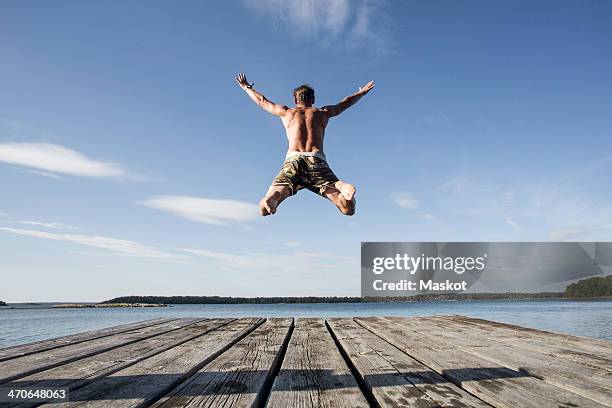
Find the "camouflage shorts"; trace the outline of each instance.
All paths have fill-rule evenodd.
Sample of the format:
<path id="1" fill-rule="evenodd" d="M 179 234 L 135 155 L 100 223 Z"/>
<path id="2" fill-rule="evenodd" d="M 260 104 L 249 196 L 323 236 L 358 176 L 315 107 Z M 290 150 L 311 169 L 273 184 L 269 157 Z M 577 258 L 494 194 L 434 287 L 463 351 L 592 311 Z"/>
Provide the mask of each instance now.
<path id="1" fill-rule="evenodd" d="M 272 186 L 285 185 L 289 187 L 292 195 L 296 194 L 299 190 L 305 188 L 318 194 L 323 195 L 327 187 L 333 186 L 335 182 L 339 180 L 329 167 L 326 161 L 317 157 L 297 156 L 286 159 L 279 173 L 273 181 Z"/>

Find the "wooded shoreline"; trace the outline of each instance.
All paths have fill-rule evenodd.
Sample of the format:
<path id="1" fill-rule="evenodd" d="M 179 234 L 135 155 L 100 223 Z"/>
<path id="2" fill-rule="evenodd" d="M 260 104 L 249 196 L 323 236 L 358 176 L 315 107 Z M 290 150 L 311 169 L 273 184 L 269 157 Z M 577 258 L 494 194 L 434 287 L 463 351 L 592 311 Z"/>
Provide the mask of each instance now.
<path id="1" fill-rule="evenodd" d="M 334 303 L 396 303 L 442 301 L 483 301 L 528 299 L 533 300 L 585 300 L 612 299 L 612 297 L 582 298 L 569 298 L 560 293 L 549 293 L 525 294 L 496 294 L 477 294 L 480 296 L 458 295 L 424 295 L 420 296 L 387 298 L 359 297 L 263 297 L 249 298 L 206 296 L 170 296 L 166 297 L 154 296 L 130 296 L 115 298 L 108 301 L 114 303 L 120 302 L 125 303 L 149 303 L 170 305 L 176 304 L 293 304 Z"/>
<path id="2" fill-rule="evenodd" d="M 612 299 L 612 275 L 604 277 L 595 277 L 582 280 L 568 285 L 564 292 L 517 293 L 510 292 L 502 293 L 458 293 L 424 294 L 400 297 L 319 297 L 315 296 L 297 297 L 240 297 L 206 296 L 121 296 L 98 303 L 70 304 L 55 305 L 54 307 L 149 307 L 156 306 L 161 307 L 174 304 L 271 304 L 344 303 L 390 303 L 413 302 L 448 301 L 471 301 L 537 299 L 544 300 L 599 300 Z M 11 306 L 1 301 L 0 306 Z"/>

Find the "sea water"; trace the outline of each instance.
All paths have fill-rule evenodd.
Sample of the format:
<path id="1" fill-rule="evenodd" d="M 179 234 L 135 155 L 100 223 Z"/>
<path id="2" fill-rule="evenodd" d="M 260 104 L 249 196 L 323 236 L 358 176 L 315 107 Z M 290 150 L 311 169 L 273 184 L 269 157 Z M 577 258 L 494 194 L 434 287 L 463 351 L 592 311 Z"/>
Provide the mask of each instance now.
<path id="1" fill-rule="evenodd" d="M 122 324 L 156 318 L 183 317 L 241 317 L 250 316 L 273 317 L 341 317 L 364 316 L 420 316 L 457 314 L 510 323 L 533 328 L 590 337 L 612 340 L 612 300 L 573 301 L 569 300 L 497 300 L 493 301 L 452 301 L 385 303 L 256 304 L 190 305 L 175 305 L 159 308 L 109 308 L 53 309 L 51 304 L 39 304 L 35 305 L 15 304 L 10 307 L 0 307 L 0 347 L 24 343 Z"/>

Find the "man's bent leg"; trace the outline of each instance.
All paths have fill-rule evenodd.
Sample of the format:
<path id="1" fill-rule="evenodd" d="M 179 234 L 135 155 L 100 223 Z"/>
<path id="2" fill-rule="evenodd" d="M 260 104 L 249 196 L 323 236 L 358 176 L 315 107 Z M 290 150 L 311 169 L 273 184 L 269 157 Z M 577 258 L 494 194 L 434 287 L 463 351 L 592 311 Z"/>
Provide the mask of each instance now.
<path id="1" fill-rule="evenodd" d="M 352 200 L 347 200 L 338 188 L 330 187 L 326 188 L 323 195 L 336 205 L 339 210 L 345 215 L 349 216 L 354 215 L 355 211 L 356 202 L 355 201 L 354 194 Z"/>
<path id="2" fill-rule="evenodd" d="M 260 213 L 263 217 L 264 216 L 275 214 L 277 208 L 280 203 L 284 200 L 291 195 L 291 188 L 286 185 L 271 185 L 266 194 L 259 203 Z"/>

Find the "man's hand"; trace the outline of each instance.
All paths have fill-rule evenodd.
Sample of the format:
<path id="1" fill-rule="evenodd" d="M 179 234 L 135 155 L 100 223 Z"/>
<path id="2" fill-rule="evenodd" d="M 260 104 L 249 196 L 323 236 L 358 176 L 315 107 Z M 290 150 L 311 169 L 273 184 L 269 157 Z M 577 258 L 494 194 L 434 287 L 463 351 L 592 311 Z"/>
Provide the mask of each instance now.
<path id="1" fill-rule="evenodd" d="M 251 88 L 254 84 L 255 83 L 249 83 L 244 73 L 239 73 L 235 78 L 239 85 L 243 90 L 247 88 Z"/>
<path id="2" fill-rule="evenodd" d="M 263 109 L 277 116 L 283 116 L 288 108 L 283 105 L 276 104 L 270 101 L 262 94 L 256 90 L 252 88 L 255 83 L 249 83 L 244 73 L 240 73 L 235 78 L 241 88 L 246 91 L 246 95 L 248 95 L 250 99 Z"/>
<path id="3" fill-rule="evenodd" d="M 359 94 L 363 95 L 367 94 L 370 90 L 374 88 L 375 85 L 373 81 L 369 81 L 367 84 L 362 87 L 359 88 Z"/>

